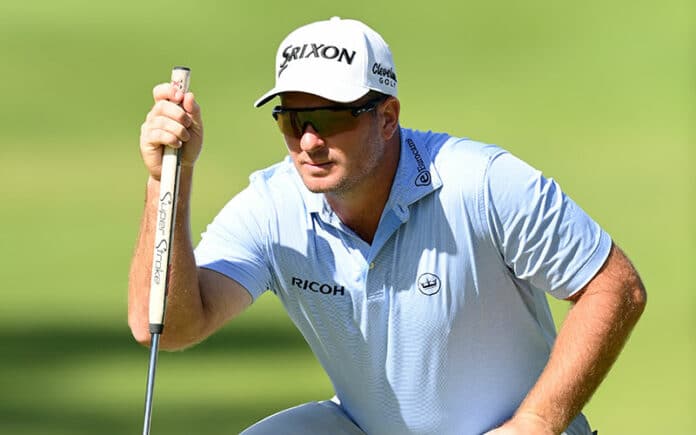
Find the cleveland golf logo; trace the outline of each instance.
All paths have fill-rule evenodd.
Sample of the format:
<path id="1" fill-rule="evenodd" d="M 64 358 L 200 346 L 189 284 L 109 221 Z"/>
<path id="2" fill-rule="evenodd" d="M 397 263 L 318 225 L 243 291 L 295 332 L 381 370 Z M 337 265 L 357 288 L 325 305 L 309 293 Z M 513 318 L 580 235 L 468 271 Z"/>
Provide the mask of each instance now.
<path id="1" fill-rule="evenodd" d="M 433 274 L 429 273 L 425 273 L 420 275 L 417 282 L 420 292 L 426 295 L 430 296 L 435 294 L 439 292 L 441 287 L 441 281 L 439 277 Z"/>
<path id="2" fill-rule="evenodd" d="M 332 45 L 310 43 L 299 46 L 288 45 L 283 51 L 282 55 L 284 59 L 283 63 L 279 66 L 278 75 L 279 77 L 291 61 L 300 59 L 315 58 L 321 58 L 329 60 L 333 60 L 351 65 L 354 59 L 356 54 L 355 50 L 350 51 L 346 48 L 342 48 Z"/>
<path id="3" fill-rule="evenodd" d="M 374 63 L 372 69 L 372 73 L 376 75 L 380 76 L 379 83 L 384 84 L 388 86 L 395 87 L 397 83 L 396 75 L 392 67 L 385 67 L 379 63 Z"/>

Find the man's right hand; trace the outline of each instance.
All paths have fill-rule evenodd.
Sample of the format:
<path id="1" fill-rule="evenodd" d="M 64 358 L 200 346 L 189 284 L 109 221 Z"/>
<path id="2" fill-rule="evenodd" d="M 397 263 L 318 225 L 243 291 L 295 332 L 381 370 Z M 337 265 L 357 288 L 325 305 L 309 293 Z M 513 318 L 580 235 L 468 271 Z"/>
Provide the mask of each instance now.
<path id="1" fill-rule="evenodd" d="M 141 155 L 151 177 L 156 180 L 160 180 L 162 161 L 163 146 L 170 146 L 174 148 L 182 147 L 181 160 L 182 166 L 192 167 L 201 151 L 203 139 L 203 128 L 200 107 L 196 102 L 193 93 L 184 93 L 168 82 L 153 87 L 153 95 L 155 102 L 141 127 L 140 144 Z"/>

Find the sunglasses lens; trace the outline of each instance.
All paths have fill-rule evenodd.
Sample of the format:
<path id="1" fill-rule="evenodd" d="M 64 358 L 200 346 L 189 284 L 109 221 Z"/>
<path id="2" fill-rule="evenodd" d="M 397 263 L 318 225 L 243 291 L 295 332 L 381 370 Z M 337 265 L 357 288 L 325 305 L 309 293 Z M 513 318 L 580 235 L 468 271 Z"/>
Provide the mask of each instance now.
<path id="1" fill-rule="evenodd" d="M 296 122 L 294 119 L 298 114 L 294 112 L 283 112 L 275 115 L 280 131 L 285 135 L 296 137 L 300 137 L 301 135 L 299 128 L 295 128 Z"/>
<path id="2" fill-rule="evenodd" d="M 359 120 L 351 114 L 348 110 L 344 111 L 326 110 L 315 110 L 304 112 L 294 112 L 289 110 L 277 114 L 277 122 L 282 133 L 300 139 L 309 124 L 321 135 L 327 136 L 354 128 Z"/>

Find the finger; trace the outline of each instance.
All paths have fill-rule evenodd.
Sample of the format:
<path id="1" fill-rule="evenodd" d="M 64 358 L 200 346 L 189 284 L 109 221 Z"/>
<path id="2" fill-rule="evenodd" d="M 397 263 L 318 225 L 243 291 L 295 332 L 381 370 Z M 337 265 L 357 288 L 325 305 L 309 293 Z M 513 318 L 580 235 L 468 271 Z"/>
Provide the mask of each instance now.
<path id="1" fill-rule="evenodd" d="M 161 129 L 150 129 L 144 133 L 145 143 L 151 146 L 157 146 L 164 145 L 169 146 L 174 148 L 178 148 L 182 146 L 182 142 L 176 135 L 171 132 Z"/>
<path id="2" fill-rule="evenodd" d="M 184 95 L 178 87 L 174 86 L 170 83 L 162 83 L 157 85 L 153 89 L 153 97 L 156 102 L 158 101 L 165 100 L 173 102 L 177 104 L 181 103 Z"/>
<path id="3" fill-rule="evenodd" d="M 178 137 L 181 141 L 185 142 L 190 139 L 190 135 L 188 131 L 185 126 L 173 119 L 164 116 L 160 116 L 149 120 L 147 128 L 152 129 L 158 129 L 166 131 L 173 134 Z"/>
<path id="4" fill-rule="evenodd" d="M 190 115 L 186 113 L 182 107 L 169 101 L 161 100 L 156 103 L 148 114 L 145 120 L 149 121 L 158 117 L 167 117 L 187 127 L 189 127 L 192 123 L 192 119 Z"/>

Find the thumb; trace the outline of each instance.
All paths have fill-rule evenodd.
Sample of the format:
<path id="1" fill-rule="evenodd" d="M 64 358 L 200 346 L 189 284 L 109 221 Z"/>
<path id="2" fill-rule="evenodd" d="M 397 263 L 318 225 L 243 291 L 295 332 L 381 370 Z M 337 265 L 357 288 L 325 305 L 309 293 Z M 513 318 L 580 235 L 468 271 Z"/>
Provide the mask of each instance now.
<path id="1" fill-rule="evenodd" d="M 201 122 L 201 111 L 200 107 L 196 101 L 195 96 L 191 91 L 185 94 L 182 104 L 182 106 L 186 112 L 190 114 L 196 122 Z"/>

